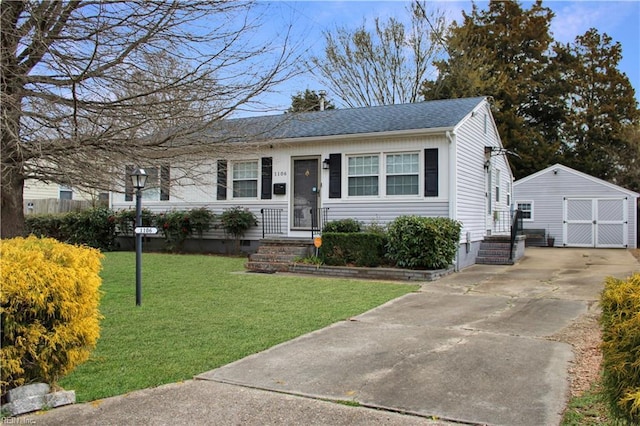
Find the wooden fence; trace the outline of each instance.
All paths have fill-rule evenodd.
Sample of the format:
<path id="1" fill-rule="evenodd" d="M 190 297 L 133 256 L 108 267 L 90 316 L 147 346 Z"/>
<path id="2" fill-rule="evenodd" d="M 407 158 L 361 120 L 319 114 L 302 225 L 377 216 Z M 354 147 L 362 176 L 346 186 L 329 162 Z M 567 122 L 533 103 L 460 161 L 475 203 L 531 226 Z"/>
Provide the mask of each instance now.
<path id="1" fill-rule="evenodd" d="M 47 214 L 64 213 L 74 211 L 80 211 L 92 208 L 95 204 L 90 201 L 80 200 L 55 199 L 51 198 L 50 199 L 24 200 L 24 215 L 37 214 Z"/>

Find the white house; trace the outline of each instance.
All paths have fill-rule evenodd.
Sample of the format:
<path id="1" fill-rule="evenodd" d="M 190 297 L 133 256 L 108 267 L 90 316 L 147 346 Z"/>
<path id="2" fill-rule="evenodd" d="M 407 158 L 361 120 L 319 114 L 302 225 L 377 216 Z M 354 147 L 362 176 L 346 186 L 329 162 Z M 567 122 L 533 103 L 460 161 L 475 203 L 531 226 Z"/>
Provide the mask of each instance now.
<path id="1" fill-rule="evenodd" d="M 487 99 L 478 97 L 383 106 L 223 120 L 219 132 L 206 135 L 214 143 L 221 133 L 242 129 L 247 136 L 236 134 L 234 144 L 250 143 L 243 153 L 207 159 L 199 166 L 200 176 L 197 183 L 182 177 L 179 163 L 151 168 L 151 188 L 144 196 L 144 207 L 156 212 L 206 207 L 217 213 L 234 206 L 240 205 L 253 211 L 267 228 L 267 233 L 277 233 L 284 237 L 310 237 L 317 220 L 356 219 L 365 223 L 387 223 L 399 215 L 444 216 L 460 221 L 463 226 L 457 263 L 459 268 L 474 264 L 481 242 L 486 235 L 508 231 L 513 177 Z M 133 188 L 127 188 L 124 194 L 112 194 L 113 209 L 134 209 Z M 261 226 L 246 234 L 246 240 L 257 243 L 263 236 Z M 221 231 L 212 231 L 206 238 L 221 238 Z M 261 210 L 276 215 L 262 218 Z M 179 180 L 182 185 L 168 184 Z"/>
<path id="2" fill-rule="evenodd" d="M 578 247 L 637 248 L 637 200 L 640 194 L 580 172 L 560 164 L 556 164 L 515 182 L 514 187 L 514 200 L 517 207 L 523 211 L 523 223 L 525 229 L 545 229 L 547 234 L 555 238 L 555 246 Z"/>

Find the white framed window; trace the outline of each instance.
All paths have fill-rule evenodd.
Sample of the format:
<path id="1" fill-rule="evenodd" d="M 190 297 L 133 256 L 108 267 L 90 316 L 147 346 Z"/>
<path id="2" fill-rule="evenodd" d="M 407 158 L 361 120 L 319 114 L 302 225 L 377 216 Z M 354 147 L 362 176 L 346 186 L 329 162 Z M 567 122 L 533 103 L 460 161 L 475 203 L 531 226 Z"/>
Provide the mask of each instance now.
<path id="1" fill-rule="evenodd" d="M 419 192 L 419 153 L 402 153 L 398 154 L 386 154 L 386 195 L 394 196 L 395 195 L 417 195 Z"/>
<path id="2" fill-rule="evenodd" d="M 533 221 L 533 201 L 517 201 L 516 204 L 516 208 L 522 211 L 522 216 L 523 220 L 528 221 Z"/>
<path id="3" fill-rule="evenodd" d="M 497 203 L 500 202 L 500 197 L 501 177 L 501 173 L 500 169 L 496 169 L 495 188 L 495 200 Z"/>
<path id="4" fill-rule="evenodd" d="M 244 161 L 240 162 L 236 162 L 232 164 L 233 194 L 233 198 L 257 198 L 258 194 L 257 190 L 258 186 L 258 161 Z"/>
<path id="5" fill-rule="evenodd" d="M 377 196 L 379 193 L 379 155 L 362 155 L 360 156 L 352 156 L 348 157 L 348 196 Z"/>

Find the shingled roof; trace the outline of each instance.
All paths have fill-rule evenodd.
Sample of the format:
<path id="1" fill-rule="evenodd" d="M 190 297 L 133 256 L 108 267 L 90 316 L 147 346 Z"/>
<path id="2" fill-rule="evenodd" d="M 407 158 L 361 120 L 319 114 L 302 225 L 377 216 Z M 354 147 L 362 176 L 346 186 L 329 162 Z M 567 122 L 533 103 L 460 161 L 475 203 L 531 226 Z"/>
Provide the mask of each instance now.
<path id="1" fill-rule="evenodd" d="M 287 114 L 233 119 L 221 121 L 216 131 L 234 139 L 253 140 L 285 139 L 375 133 L 442 128 L 453 128 L 480 103 L 487 98 L 484 97 L 429 101 L 415 103 L 344 109 L 328 110 L 316 112 Z"/>

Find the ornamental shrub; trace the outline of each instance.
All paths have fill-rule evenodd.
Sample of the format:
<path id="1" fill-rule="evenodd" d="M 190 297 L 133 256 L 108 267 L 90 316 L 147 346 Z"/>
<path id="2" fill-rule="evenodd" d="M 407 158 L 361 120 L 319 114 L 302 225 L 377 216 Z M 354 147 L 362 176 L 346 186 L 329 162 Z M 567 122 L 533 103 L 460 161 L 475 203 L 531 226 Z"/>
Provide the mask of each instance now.
<path id="1" fill-rule="evenodd" d="M 99 337 L 99 315 L 101 254 L 98 250 L 64 244 L 53 239 L 31 236 L 27 238 L 18 238 L 3 240 L 0 246 L 0 274 L 2 282 L 0 289 L 0 316 L 2 331 L 0 354 L 1 375 L 0 385 L 3 398 L 7 391 L 18 386 L 35 382 L 54 384 L 78 365 L 87 360 Z"/>
<path id="2" fill-rule="evenodd" d="M 117 218 L 114 212 L 106 208 L 96 208 L 82 211 L 61 214 L 29 215 L 25 218 L 25 234 L 40 237 L 50 237 L 62 242 L 85 245 L 105 251 L 110 251 L 116 249 L 116 232 Z"/>
<path id="3" fill-rule="evenodd" d="M 162 213 L 157 216 L 157 223 L 165 238 L 167 250 L 172 252 L 177 251 L 181 251 L 185 240 L 191 235 L 192 231 L 189 214 L 189 212 L 183 211 L 171 211 L 173 212 Z"/>
<path id="4" fill-rule="evenodd" d="M 121 210 L 115 213 L 115 217 L 117 226 L 117 231 L 119 235 L 134 236 L 134 231 L 136 219 L 136 209 L 129 209 L 127 210 Z M 148 209 L 143 208 L 141 211 L 141 216 L 142 226 L 149 227 L 156 225 L 156 215 Z"/>
<path id="5" fill-rule="evenodd" d="M 453 263 L 458 248 L 461 228 L 460 222 L 448 218 L 440 217 L 398 216 L 388 227 L 387 256 L 398 266 L 413 269 L 444 269 Z"/>
<path id="6" fill-rule="evenodd" d="M 630 424 L 640 424 L 640 273 L 635 273 L 626 280 L 622 280 L 610 277 L 605 280 L 605 286 L 601 298 L 602 315 L 601 320 L 603 334 L 602 339 L 604 392 L 610 403 L 612 413 Z"/>
<path id="7" fill-rule="evenodd" d="M 349 265 L 372 267 L 379 266 L 384 260 L 386 237 L 382 235 L 370 233 L 347 233 L 323 232 L 322 237 L 322 245 L 320 248 L 321 259 L 328 265 L 344 266 Z"/>
<path id="8" fill-rule="evenodd" d="M 239 252 L 240 239 L 245 233 L 248 230 L 253 226 L 257 226 L 258 224 L 257 218 L 254 213 L 245 208 L 238 206 L 225 210 L 220 217 L 220 224 L 227 234 L 231 234 L 235 240 L 235 253 Z"/>
<path id="9" fill-rule="evenodd" d="M 322 231 L 329 233 L 356 233 L 361 232 L 362 223 L 351 218 L 347 218 L 349 219 L 344 219 L 327 222 L 324 226 Z"/>

